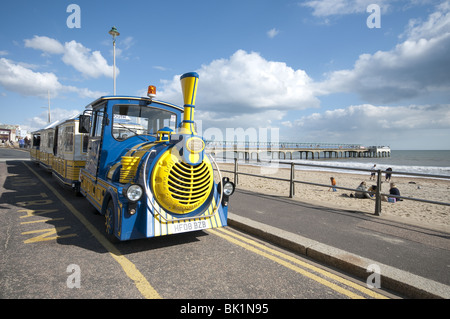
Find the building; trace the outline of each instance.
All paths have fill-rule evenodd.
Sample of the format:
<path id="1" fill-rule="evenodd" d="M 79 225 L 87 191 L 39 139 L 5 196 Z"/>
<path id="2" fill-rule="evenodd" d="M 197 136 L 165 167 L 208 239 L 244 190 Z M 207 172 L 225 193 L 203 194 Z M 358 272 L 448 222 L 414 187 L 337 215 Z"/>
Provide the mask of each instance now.
<path id="1" fill-rule="evenodd" d="M 0 124 L 0 143 L 9 141 L 16 142 L 21 138 L 25 138 L 29 135 L 27 131 L 25 130 L 21 130 L 20 125 L 19 125 Z"/>

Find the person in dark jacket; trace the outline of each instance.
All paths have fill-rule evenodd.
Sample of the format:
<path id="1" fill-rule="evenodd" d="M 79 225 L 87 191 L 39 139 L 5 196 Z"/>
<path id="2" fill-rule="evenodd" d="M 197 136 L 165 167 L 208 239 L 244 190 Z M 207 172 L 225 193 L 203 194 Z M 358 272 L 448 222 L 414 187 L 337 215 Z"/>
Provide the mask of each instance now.
<path id="1" fill-rule="evenodd" d="M 389 190 L 390 195 L 392 195 L 401 196 L 400 193 L 399 189 L 396 187 L 395 183 L 390 183 L 390 192 Z M 396 201 L 402 201 L 402 199 L 398 198 L 396 198 Z"/>
<path id="2" fill-rule="evenodd" d="M 390 167 L 386 169 L 385 180 L 386 182 L 391 180 L 391 178 L 392 172 L 391 174 L 392 168 Z"/>

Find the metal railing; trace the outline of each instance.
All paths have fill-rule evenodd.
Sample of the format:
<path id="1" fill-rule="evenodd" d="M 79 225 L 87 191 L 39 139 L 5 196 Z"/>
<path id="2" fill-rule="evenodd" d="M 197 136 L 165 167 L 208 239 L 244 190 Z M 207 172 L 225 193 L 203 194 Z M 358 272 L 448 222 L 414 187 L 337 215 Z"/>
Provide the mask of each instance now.
<path id="1" fill-rule="evenodd" d="M 375 173 L 376 175 L 377 186 L 375 191 L 364 191 L 357 189 L 338 186 L 332 186 L 333 188 L 370 194 L 375 196 L 375 215 L 380 216 L 381 214 L 381 203 L 383 196 L 392 198 L 410 200 L 432 204 L 450 206 L 450 203 L 417 198 L 381 193 L 381 181 L 382 173 L 394 174 L 397 176 L 411 176 L 426 177 L 444 179 L 450 181 L 450 176 L 444 175 L 437 175 L 427 174 L 396 171 L 390 171 L 355 168 L 336 166 L 332 166 L 315 164 L 311 164 L 288 162 L 283 162 L 277 161 L 277 164 L 290 165 L 290 179 L 267 176 L 242 172 L 239 172 L 238 167 L 238 159 L 234 158 L 234 171 L 225 170 L 221 170 L 222 172 L 233 173 L 234 177 L 234 182 L 237 187 L 238 183 L 238 176 L 243 175 L 289 182 L 289 198 L 293 198 L 295 194 L 295 183 L 331 188 L 330 184 L 323 184 L 297 180 L 295 178 L 295 166 L 300 166 L 317 167 L 330 169 L 347 170 Z M 268 160 L 266 163 L 270 163 Z"/>

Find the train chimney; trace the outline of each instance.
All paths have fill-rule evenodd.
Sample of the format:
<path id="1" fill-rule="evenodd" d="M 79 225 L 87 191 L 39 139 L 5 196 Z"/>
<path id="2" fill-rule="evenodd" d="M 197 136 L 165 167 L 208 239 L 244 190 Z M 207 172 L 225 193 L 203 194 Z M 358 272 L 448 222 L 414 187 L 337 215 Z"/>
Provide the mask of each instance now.
<path id="1" fill-rule="evenodd" d="M 195 101 L 198 81 L 199 75 L 195 72 L 184 73 L 180 78 L 181 83 L 184 102 L 184 116 L 180 131 L 179 133 L 184 134 L 196 134 L 194 124 L 194 115 Z"/>

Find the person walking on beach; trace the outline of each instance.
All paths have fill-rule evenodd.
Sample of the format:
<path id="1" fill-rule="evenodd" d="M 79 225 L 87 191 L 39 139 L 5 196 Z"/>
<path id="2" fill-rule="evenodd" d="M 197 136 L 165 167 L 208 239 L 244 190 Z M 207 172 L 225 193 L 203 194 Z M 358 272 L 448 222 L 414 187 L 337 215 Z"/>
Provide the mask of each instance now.
<path id="1" fill-rule="evenodd" d="M 375 176 L 376 164 L 374 164 L 374 165 L 371 170 L 372 170 L 370 178 L 371 181 L 372 179 L 375 180 Z"/>
<path id="2" fill-rule="evenodd" d="M 329 188 L 329 192 L 332 188 L 333 190 L 333 192 L 335 192 L 338 190 L 333 186 L 336 186 L 336 181 L 334 177 L 330 177 L 330 179 L 332 187 Z"/>
<path id="3" fill-rule="evenodd" d="M 390 167 L 386 169 L 385 180 L 386 182 L 391 180 L 391 174 L 392 168 Z"/>

